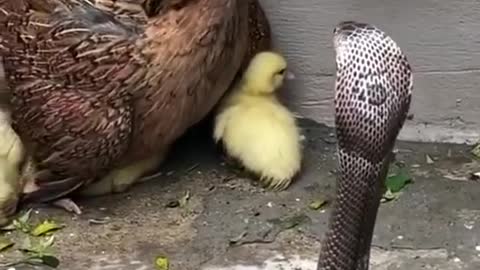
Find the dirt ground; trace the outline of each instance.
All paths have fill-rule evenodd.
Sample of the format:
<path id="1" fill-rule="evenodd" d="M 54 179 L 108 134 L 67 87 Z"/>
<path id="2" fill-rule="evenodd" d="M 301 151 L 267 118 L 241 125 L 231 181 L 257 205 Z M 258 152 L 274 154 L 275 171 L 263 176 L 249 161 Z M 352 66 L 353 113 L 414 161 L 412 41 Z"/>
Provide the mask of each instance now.
<path id="1" fill-rule="evenodd" d="M 158 178 L 138 185 L 126 193 L 103 197 L 75 200 L 83 209 L 83 215 L 76 216 L 59 209 L 43 206 L 36 206 L 33 215 L 34 220 L 49 218 L 66 226 L 56 234 L 55 250 L 60 259 L 59 269 L 80 270 L 101 270 L 105 269 L 128 270 L 154 269 L 154 258 L 158 256 L 168 257 L 171 270 L 295 270 L 314 270 L 318 251 L 327 225 L 330 206 L 320 210 L 309 209 L 310 202 L 321 199 L 333 200 L 335 180 L 335 141 L 333 129 L 302 119 L 301 124 L 306 138 L 304 174 L 287 190 L 277 193 L 264 191 L 245 178 L 239 177 L 225 164 L 206 133 L 201 131 L 191 132 L 178 143 Z M 405 164 L 414 182 L 406 187 L 398 199 L 381 205 L 373 241 L 372 270 L 411 269 L 480 269 L 480 183 L 470 179 L 471 174 L 480 171 L 480 164 L 469 155 L 470 146 L 399 142 L 397 159 Z M 14 248 L 0 254 L 0 263 L 13 261 L 19 254 Z M 183 207 L 175 207 L 175 202 L 187 193 L 191 196 Z M 50 269 L 20 265 L 10 269 Z"/>

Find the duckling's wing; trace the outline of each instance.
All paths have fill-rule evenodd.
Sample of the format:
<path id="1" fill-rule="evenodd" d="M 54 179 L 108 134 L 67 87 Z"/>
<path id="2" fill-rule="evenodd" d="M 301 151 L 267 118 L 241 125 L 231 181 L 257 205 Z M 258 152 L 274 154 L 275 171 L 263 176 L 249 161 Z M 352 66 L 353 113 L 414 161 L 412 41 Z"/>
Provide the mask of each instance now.
<path id="1" fill-rule="evenodd" d="M 3 58 L 7 81 L 13 92 L 12 105 L 13 127 L 22 139 L 36 164 L 38 171 L 35 177 L 38 190 L 26 197 L 44 200 L 54 199 L 63 195 L 92 180 L 95 176 L 111 167 L 113 163 L 123 156 L 129 144 L 132 127 L 132 110 L 131 98 L 134 92 L 142 89 L 145 70 L 145 62 L 137 41 L 139 33 L 137 29 L 121 23 L 110 14 L 100 10 L 87 1 L 19 0 L 4 0 L 0 5 L 0 52 Z M 56 6 L 46 11 L 41 2 Z"/>
<path id="2" fill-rule="evenodd" d="M 220 141 L 223 138 L 225 130 L 226 127 L 228 122 L 231 118 L 232 111 L 236 109 L 230 107 L 218 112 L 218 113 L 215 118 L 214 129 L 213 134 L 213 138 L 216 143 Z"/>

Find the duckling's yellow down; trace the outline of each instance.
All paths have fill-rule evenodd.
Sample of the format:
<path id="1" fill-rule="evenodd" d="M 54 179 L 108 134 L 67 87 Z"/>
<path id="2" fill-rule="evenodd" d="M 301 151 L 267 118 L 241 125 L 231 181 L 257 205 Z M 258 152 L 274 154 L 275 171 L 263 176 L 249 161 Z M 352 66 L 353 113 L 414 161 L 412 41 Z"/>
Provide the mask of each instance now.
<path id="1" fill-rule="evenodd" d="M 232 92 L 221 101 L 215 121 L 214 138 L 216 142 L 222 141 L 224 147 L 228 155 L 241 162 L 246 169 L 258 175 L 261 183 L 266 187 L 279 190 L 287 188 L 291 183 L 293 178 L 299 171 L 301 167 L 302 154 L 300 140 L 300 134 L 293 114 L 277 100 L 274 92 L 282 86 L 287 66 L 286 60 L 280 55 L 272 52 L 261 52 L 252 59 L 241 80 L 235 87 Z"/>
<path id="2" fill-rule="evenodd" d="M 0 204 L 3 208 L 0 208 L 0 225 L 4 225 L 8 221 L 10 216 L 14 214 L 21 189 L 20 176 L 20 166 L 25 154 L 23 145 L 15 131 L 11 128 L 9 116 L 7 112 L 0 108 Z"/>

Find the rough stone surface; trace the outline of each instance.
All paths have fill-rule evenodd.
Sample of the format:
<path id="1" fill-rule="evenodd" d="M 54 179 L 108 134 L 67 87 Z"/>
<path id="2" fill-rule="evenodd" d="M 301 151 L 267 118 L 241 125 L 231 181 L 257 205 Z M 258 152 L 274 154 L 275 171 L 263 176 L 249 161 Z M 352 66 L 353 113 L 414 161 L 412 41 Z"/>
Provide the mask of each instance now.
<path id="1" fill-rule="evenodd" d="M 154 269 L 153 262 L 156 256 L 163 255 L 169 258 L 172 270 L 314 270 L 319 246 L 328 222 L 329 206 L 324 210 L 312 210 L 308 206 L 313 200 L 333 198 L 335 181 L 335 138 L 331 129 L 308 120 L 301 120 L 305 138 L 305 168 L 303 174 L 287 191 L 273 193 L 254 186 L 250 180 L 239 177 L 225 164 L 206 133 L 198 129 L 182 139 L 172 153 L 167 164 L 161 170 L 163 175 L 138 185 L 126 193 L 88 199 L 76 198 L 77 203 L 82 206 L 84 213 L 77 217 L 56 208 L 35 206 L 34 219 L 49 217 L 67 226 L 56 234 L 55 249 L 61 260 L 59 268 L 68 270 L 103 269 L 129 270 Z M 372 270 L 419 269 L 480 269 L 480 251 L 475 249 L 480 243 L 480 183 L 468 179 L 471 173 L 480 171 L 480 164 L 469 155 L 469 147 L 459 145 L 412 143 L 399 142 L 397 160 L 403 162 L 415 181 L 408 186 L 397 200 L 381 205 L 373 242 Z M 165 207 L 169 202 L 183 197 L 187 191 L 192 196 L 185 207 L 169 208 Z M 0 262 L 10 261 L 19 254 L 12 250 L 1 253 Z M 108 219 L 105 224 L 90 225 L 89 219 Z M 15 269 L 48 269 L 16 265 Z M 433 164 L 427 161 L 426 155 L 432 158 Z"/>

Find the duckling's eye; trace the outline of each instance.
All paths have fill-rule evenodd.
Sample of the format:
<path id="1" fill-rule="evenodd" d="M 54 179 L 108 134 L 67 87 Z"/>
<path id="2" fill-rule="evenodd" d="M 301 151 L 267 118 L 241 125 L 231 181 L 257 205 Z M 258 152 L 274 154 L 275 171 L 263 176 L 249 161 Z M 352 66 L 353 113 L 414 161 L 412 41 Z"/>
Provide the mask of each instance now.
<path id="1" fill-rule="evenodd" d="M 279 71 L 279 74 L 282 75 L 286 72 L 286 69 L 283 69 Z"/>

